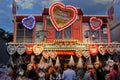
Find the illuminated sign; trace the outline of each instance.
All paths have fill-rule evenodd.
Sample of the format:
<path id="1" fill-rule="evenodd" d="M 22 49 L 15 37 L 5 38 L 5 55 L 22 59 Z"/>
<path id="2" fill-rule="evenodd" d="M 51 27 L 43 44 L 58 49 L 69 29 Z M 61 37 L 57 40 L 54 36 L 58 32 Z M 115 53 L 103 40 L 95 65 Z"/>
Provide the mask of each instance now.
<path id="1" fill-rule="evenodd" d="M 95 17 L 91 17 L 90 20 L 90 25 L 93 30 L 97 30 L 101 28 L 99 27 L 101 27 L 103 23 L 101 19 Z"/>
<path id="2" fill-rule="evenodd" d="M 29 17 L 22 19 L 22 23 L 26 28 L 30 29 L 30 30 L 34 28 L 35 24 L 35 17 L 33 16 L 29 16 Z"/>
<path id="3" fill-rule="evenodd" d="M 49 9 L 49 11 L 50 19 L 53 25 L 56 29 L 58 31 L 60 31 L 68 27 L 76 21 L 77 17 L 77 15 L 78 13 L 76 8 L 72 6 L 66 6 L 63 4 L 58 2 L 53 4 L 52 4 Z"/>

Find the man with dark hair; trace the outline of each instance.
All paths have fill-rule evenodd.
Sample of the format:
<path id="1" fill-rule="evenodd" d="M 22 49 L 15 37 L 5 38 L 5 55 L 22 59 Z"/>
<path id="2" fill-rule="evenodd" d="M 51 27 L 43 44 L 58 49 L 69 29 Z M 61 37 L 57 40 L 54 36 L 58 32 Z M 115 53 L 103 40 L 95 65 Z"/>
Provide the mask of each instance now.
<path id="1" fill-rule="evenodd" d="M 110 72 L 108 77 L 107 80 L 120 80 L 120 73 L 118 69 L 118 65 L 116 64 L 113 65 L 113 70 Z"/>
<path id="2" fill-rule="evenodd" d="M 62 77 L 63 80 L 75 80 L 76 78 L 76 74 L 74 70 L 73 70 L 71 65 L 68 65 L 67 68 L 68 69 L 64 71 Z"/>

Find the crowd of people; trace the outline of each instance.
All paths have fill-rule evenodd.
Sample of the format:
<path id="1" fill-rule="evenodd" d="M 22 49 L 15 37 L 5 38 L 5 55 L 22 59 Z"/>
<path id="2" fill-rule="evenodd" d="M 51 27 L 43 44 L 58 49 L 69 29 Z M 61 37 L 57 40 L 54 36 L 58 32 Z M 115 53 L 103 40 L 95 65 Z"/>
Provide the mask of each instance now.
<path id="1" fill-rule="evenodd" d="M 56 66 L 52 64 L 51 65 L 45 64 L 47 63 L 35 64 L 27 64 L 27 65 L 26 69 L 24 69 L 20 67 L 19 68 L 15 67 L 14 66 L 14 70 L 13 68 L 11 72 L 11 69 L 7 66 L 3 66 L 3 64 L 1 69 L 0 67 L 0 80 L 120 80 L 120 66 L 119 62 L 108 62 L 110 63 L 106 62 L 106 63 L 103 67 L 103 64 L 99 61 L 97 61 L 92 64 L 83 64 L 83 67 L 79 67 L 75 65 L 68 65 L 68 63 L 64 63 L 64 64 L 60 66 Z M 2 71 L 3 69 L 4 67 L 4 71 Z"/>

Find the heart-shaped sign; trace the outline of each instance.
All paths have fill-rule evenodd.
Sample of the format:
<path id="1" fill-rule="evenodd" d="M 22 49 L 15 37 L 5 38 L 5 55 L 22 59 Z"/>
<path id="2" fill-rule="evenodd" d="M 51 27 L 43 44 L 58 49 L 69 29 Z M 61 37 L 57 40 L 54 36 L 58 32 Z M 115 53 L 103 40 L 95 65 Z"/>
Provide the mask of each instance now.
<path id="1" fill-rule="evenodd" d="M 107 53 L 107 51 L 106 46 L 100 45 L 98 48 L 99 51 L 101 55 L 105 55 L 103 54 Z"/>
<path id="2" fill-rule="evenodd" d="M 53 25 L 56 29 L 58 31 L 60 31 L 68 27 L 76 21 L 78 13 L 76 8 L 72 6 L 66 6 L 63 4 L 59 2 L 55 2 L 57 3 L 52 4 L 49 9 L 49 13 L 51 21 Z"/>
<path id="3" fill-rule="evenodd" d="M 98 46 L 96 45 L 89 45 L 88 48 L 89 51 L 92 56 L 96 56 L 98 52 Z"/>
<path id="4" fill-rule="evenodd" d="M 32 29 L 34 28 L 35 24 L 35 17 L 33 16 L 28 16 L 27 18 L 23 18 L 22 20 L 22 24 L 27 28 L 31 30 Z"/>
<path id="5" fill-rule="evenodd" d="M 76 52 L 76 56 L 79 58 L 83 57 L 82 56 L 82 50 L 77 50 Z"/>
<path id="6" fill-rule="evenodd" d="M 41 53 L 43 50 L 43 46 L 38 45 L 34 45 L 33 47 L 33 51 L 35 55 L 37 55 L 41 54 Z"/>
<path id="7" fill-rule="evenodd" d="M 17 49 L 15 45 L 11 45 L 7 46 L 7 52 L 11 55 L 13 55 L 16 51 Z"/>
<path id="8" fill-rule="evenodd" d="M 18 54 L 22 55 L 26 50 L 26 46 L 24 45 L 19 45 L 18 44 L 17 49 Z"/>
<path id="9" fill-rule="evenodd" d="M 43 51 L 42 54 L 45 59 L 48 59 L 50 55 L 48 51 Z"/>
<path id="10" fill-rule="evenodd" d="M 120 55 L 120 45 L 117 45 L 116 53 L 119 55 Z"/>
<path id="11" fill-rule="evenodd" d="M 107 52 L 112 55 L 116 52 L 116 46 L 114 45 L 107 45 Z"/>
<path id="12" fill-rule="evenodd" d="M 90 55 L 88 51 L 82 51 L 82 54 L 86 59 L 89 58 Z"/>
<path id="13" fill-rule="evenodd" d="M 33 44 L 26 44 L 26 54 L 31 55 L 33 52 Z"/>
<path id="14" fill-rule="evenodd" d="M 57 55 L 56 51 L 50 51 L 50 56 L 54 61 Z"/>
<path id="15" fill-rule="evenodd" d="M 101 19 L 95 17 L 91 17 L 90 20 L 90 25 L 93 30 L 97 30 L 101 28 L 99 27 L 101 27 L 103 23 Z"/>

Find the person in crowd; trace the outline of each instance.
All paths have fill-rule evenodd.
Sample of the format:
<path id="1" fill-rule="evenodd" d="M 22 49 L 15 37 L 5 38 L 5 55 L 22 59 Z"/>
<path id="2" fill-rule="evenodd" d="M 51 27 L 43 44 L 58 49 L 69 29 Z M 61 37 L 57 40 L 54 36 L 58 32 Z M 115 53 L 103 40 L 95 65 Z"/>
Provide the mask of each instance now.
<path id="1" fill-rule="evenodd" d="M 93 68 L 93 67 L 92 63 L 91 65 L 87 65 L 87 71 L 86 71 L 82 80 L 96 80 L 95 76 L 95 72 Z"/>
<path id="2" fill-rule="evenodd" d="M 51 66 L 48 71 L 49 80 L 57 80 L 57 72 L 55 68 L 55 66 Z"/>
<path id="3" fill-rule="evenodd" d="M 42 69 L 39 69 L 38 72 L 38 80 L 45 80 L 45 75 L 46 77 L 45 73 L 46 72 Z"/>
<path id="4" fill-rule="evenodd" d="M 95 72 L 95 76 L 96 80 L 105 80 L 105 74 L 102 68 L 102 65 L 100 61 L 96 61 L 94 64 Z"/>
<path id="5" fill-rule="evenodd" d="M 77 67 L 76 69 L 76 73 L 77 79 L 75 80 L 82 80 L 83 77 L 85 72 L 84 68 L 80 67 Z"/>
<path id="6" fill-rule="evenodd" d="M 73 70 L 71 65 L 68 65 L 66 70 L 64 72 L 63 70 L 62 79 L 65 80 L 76 80 L 76 74 L 74 70 Z"/>
<path id="7" fill-rule="evenodd" d="M 28 79 L 33 80 L 37 80 L 38 77 L 35 69 L 34 68 L 33 64 L 29 64 L 28 63 L 27 68 L 25 75 Z"/>
<path id="8" fill-rule="evenodd" d="M 110 72 L 108 77 L 107 80 L 120 80 L 120 71 L 118 69 L 118 65 L 117 64 L 113 64 L 113 67 L 111 72 Z"/>

